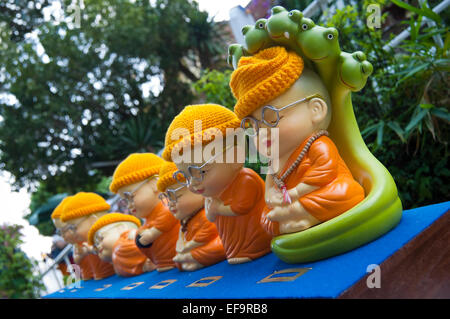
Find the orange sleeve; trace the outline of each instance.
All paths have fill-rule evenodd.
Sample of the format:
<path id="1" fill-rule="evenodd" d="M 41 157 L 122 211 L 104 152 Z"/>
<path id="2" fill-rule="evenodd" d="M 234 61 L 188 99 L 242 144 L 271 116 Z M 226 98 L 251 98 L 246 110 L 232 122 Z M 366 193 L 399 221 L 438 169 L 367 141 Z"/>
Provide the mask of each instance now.
<path id="1" fill-rule="evenodd" d="M 338 171 L 338 164 L 339 154 L 333 142 L 327 138 L 318 140 L 312 144 L 308 153 L 308 156 L 311 162 L 311 166 L 307 170 L 302 177 L 301 182 L 309 185 L 322 187 L 328 184 L 337 177 Z"/>
<path id="2" fill-rule="evenodd" d="M 80 261 L 78 265 L 80 266 L 82 280 L 88 280 L 93 278 L 93 271 L 88 257 L 90 256 L 88 255 L 87 255 Z"/>
<path id="3" fill-rule="evenodd" d="M 200 243 L 205 243 L 210 241 L 219 235 L 218 234 L 217 229 L 214 223 L 209 222 L 206 218 L 203 211 L 198 213 L 203 214 L 202 218 L 192 222 L 196 222 L 197 224 L 195 228 L 196 230 L 194 237 L 193 235 L 193 240 Z"/>
<path id="4" fill-rule="evenodd" d="M 364 190 L 361 185 L 356 182 L 350 175 L 340 175 L 337 179 L 328 185 L 303 196 L 299 200 L 303 207 L 312 215 L 320 221 L 325 221 L 335 217 L 355 206 L 357 204 L 364 199 Z"/>
<path id="5" fill-rule="evenodd" d="M 99 255 L 91 254 L 89 256 L 92 269 L 93 269 L 94 277 L 95 280 L 98 280 L 114 275 L 115 273 L 112 263 L 106 262 L 101 260 L 98 256 Z"/>
<path id="6" fill-rule="evenodd" d="M 114 245 L 112 257 L 114 269 L 117 274 L 123 276 L 131 276 L 138 275 L 143 273 L 143 267 L 147 259 L 147 257 L 143 254 L 140 251 L 136 245 L 134 240 L 130 240 L 128 237 L 130 231 L 129 230 L 122 233 L 120 237 Z"/>
<path id="7" fill-rule="evenodd" d="M 210 241 L 204 245 L 199 247 L 192 250 L 191 253 L 194 259 L 204 266 L 212 265 L 226 259 L 225 252 L 221 240 L 219 236 Z"/>
<path id="8" fill-rule="evenodd" d="M 274 221 L 272 221 L 267 218 L 267 214 L 271 211 L 266 205 L 261 215 L 261 219 L 260 221 L 263 228 L 270 236 L 274 237 L 280 235 L 279 228 L 279 223 Z"/>
<path id="9" fill-rule="evenodd" d="M 145 228 L 149 228 L 154 227 L 158 229 L 159 231 L 163 232 L 167 232 L 171 230 L 175 225 L 178 221 L 177 220 L 168 210 L 164 209 L 160 209 L 152 213 L 150 217 L 151 219 Z"/>
<path id="10" fill-rule="evenodd" d="M 260 189 L 265 187 L 260 185 L 260 181 L 254 177 L 248 174 L 244 174 L 234 182 L 232 193 L 231 203 L 230 207 L 233 212 L 239 215 L 243 215 L 249 213 L 256 204 L 259 196 Z"/>

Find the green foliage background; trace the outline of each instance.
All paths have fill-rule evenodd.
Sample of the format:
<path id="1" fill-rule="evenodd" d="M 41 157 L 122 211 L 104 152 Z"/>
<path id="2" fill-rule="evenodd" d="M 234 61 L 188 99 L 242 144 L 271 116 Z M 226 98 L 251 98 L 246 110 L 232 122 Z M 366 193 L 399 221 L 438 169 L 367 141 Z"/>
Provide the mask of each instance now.
<path id="1" fill-rule="evenodd" d="M 151 3 L 147 0 L 83 0 L 84 6 L 80 8 L 80 24 L 76 25 L 76 11 L 70 8 L 71 0 L 61 0 L 67 21 L 43 21 L 43 8 L 49 2 L 41 0 L 8 0 L 9 5 L 4 8 L 20 8 L 0 15 L 3 23 L 0 34 L 0 69 L 1 73 L 0 92 L 14 96 L 15 102 L 0 99 L 0 169 L 10 171 L 14 177 L 13 185 L 18 188 L 26 186 L 34 192 L 39 185 L 35 183 L 45 183 L 47 191 L 74 193 L 81 190 L 95 190 L 103 177 L 111 175 L 117 163 L 133 152 L 156 152 L 161 148 L 165 130 L 173 117 L 185 105 L 193 101 L 194 96 L 191 84 L 199 79 L 197 70 L 226 64 L 221 55 L 226 49 L 221 41 L 223 32 L 212 22 L 207 13 L 199 10 L 196 2 L 185 0 L 158 0 Z M 39 5 L 39 9 L 32 10 L 33 15 L 27 14 L 27 7 Z M 27 30 L 15 29 L 17 25 L 30 25 Z M 25 37 L 32 30 L 36 37 Z M 142 85 L 146 85 L 151 88 L 145 91 Z M 40 54 L 39 47 L 46 51 Z"/>
<path id="2" fill-rule="evenodd" d="M 15 97 L 13 101 L 0 97 L 0 169 L 10 171 L 14 177 L 13 184 L 16 188 L 26 186 L 33 191 L 30 209 L 34 211 L 54 194 L 87 191 L 107 193 L 112 173 L 118 162 L 132 152 L 157 152 L 163 146 L 165 131 L 173 117 L 186 105 L 197 102 L 219 103 L 232 109 L 235 101 L 229 86 L 232 69 L 225 64 L 226 34 L 222 25 L 215 23 L 191 0 L 84 0 L 79 28 L 66 21 L 44 21 L 43 10 L 51 0 L 6 0 L 0 2 L 0 93 Z M 356 117 L 364 139 L 372 152 L 388 168 L 395 180 L 405 209 L 449 200 L 450 172 L 448 162 L 450 77 L 449 30 L 450 10 L 437 15 L 430 10 L 441 0 L 424 2 L 392 0 L 371 0 L 357 1 L 343 0 L 345 6 L 342 10 L 319 12 L 311 17 L 316 23 L 338 28 L 340 46 L 345 52 L 363 51 L 374 66 L 374 72 L 363 91 L 352 94 Z M 43 283 L 33 274 L 33 264 L 18 247 L 21 243 L 20 226 L 0 226 L 0 298 L 36 298 Z M 412 35 L 392 51 L 386 52 L 382 47 L 399 32 L 409 27 Z M 381 28 L 369 28 L 366 23 L 371 13 L 367 9 L 369 4 L 378 4 L 382 11 Z M 280 4 L 289 10 L 305 8 L 312 0 L 266 1 L 272 5 Z M 49 220 L 37 225 L 42 234 L 51 235 L 55 229 Z M 142 86 L 156 79 L 157 84 L 146 95 Z M 435 26 L 421 25 L 425 16 L 433 21 Z M 68 11 L 71 0 L 61 0 L 64 10 Z M 259 171 L 261 163 L 251 164 L 247 162 L 247 166 Z M 442 47 L 435 42 L 436 35 L 443 39 Z M 38 53 L 41 45 L 46 55 Z"/>
<path id="3" fill-rule="evenodd" d="M 6 170 L 13 175 L 12 185 L 17 189 L 26 186 L 33 194 L 32 209 L 44 204 L 51 195 L 59 193 L 75 193 L 79 191 L 101 191 L 103 180 L 111 176 L 116 165 L 129 154 L 135 152 L 157 152 L 163 145 L 165 131 L 174 115 L 195 99 L 192 83 L 199 79 L 199 69 L 225 67 L 223 38 L 227 33 L 212 22 L 207 13 L 199 10 L 197 3 L 189 0 L 83 0 L 84 6 L 80 8 L 80 24 L 77 26 L 77 10 L 71 7 L 72 0 L 61 0 L 62 12 L 51 12 L 50 21 L 44 21 L 44 10 L 52 2 L 45 0 L 9 0 L 0 2 L 0 94 L 6 94 L 14 99 L 0 98 L 0 170 Z M 59 14 L 65 14 L 65 19 L 57 19 Z M 45 232 L 52 227 L 47 224 Z"/>
<path id="4" fill-rule="evenodd" d="M 407 11 L 405 16 L 408 20 L 402 22 L 403 26 L 412 28 L 411 37 L 401 43 L 399 47 L 388 53 L 382 47 L 394 36 L 386 37 L 382 29 L 370 28 L 360 23 L 368 18 L 367 5 L 377 3 L 384 9 L 391 1 L 359 1 L 357 6 L 346 6 L 327 21 L 326 25 L 336 27 L 340 32 L 340 42 L 344 50 L 350 52 L 360 50 L 366 53 L 375 70 L 371 80 L 363 91 L 352 95 L 357 120 L 364 139 L 375 156 L 386 166 L 393 176 L 399 189 L 400 196 L 405 209 L 448 200 L 450 194 L 448 182 L 450 175 L 448 167 L 449 115 L 448 110 L 450 91 L 449 81 L 450 61 L 448 54 L 450 38 L 445 13 L 442 18 L 430 16 L 437 23 L 435 27 L 424 26 L 420 29 L 420 23 L 430 10 L 426 5 L 415 12 Z M 439 35 L 445 42 L 443 47 L 438 47 L 432 35 Z M 382 24 L 389 13 L 385 12 L 382 17 Z M 397 5 L 402 5 L 402 1 L 395 1 Z"/>
<path id="5" fill-rule="evenodd" d="M 363 51 L 374 66 L 374 71 L 363 91 L 351 94 L 356 117 L 364 139 L 372 152 L 388 169 L 396 182 L 403 205 L 406 209 L 449 200 L 450 195 L 448 159 L 449 123 L 450 72 L 448 16 L 444 13 L 441 18 L 431 15 L 427 7 L 419 8 L 416 12 L 406 11 L 406 20 L 402 22 L 403 28 L 410 27 L 413 31 L 410 38 L 406 40 L 390 54 L 382 48 L 394 35 L 387 36 L 388 32 L 382 27 L 389 13 L 388 9 L 395 5 L 385 0 L 368 0 L 359 2 L 344 1 L 347 5 L 330 16 L 328 12 L 316 17 L 317 24 L 336 27 L 339 31 L 339 40 L 342 50 L 348 52 Z M 222 72 L 212 71 L 206 73 L 196 85 L 197 90 L 203 93 L 210 99 L 215 97 L 229 107 L 234 105 L 234 99 L 228 86 L 230 71 Z M 384 12 L 381 18 L 382 28 L 369 28 L 365 22 L 370 14 L 367 10 L 368 4 L 378 4 Z M 279 1 L 288 10 L 306 6 L 310 1 L 294 1 Z M 418 27 L 425 14 L 435 19 L 436 27 Z M 433 35 L 440 35 L 444 40 L 444 46 L 440 47 L 434 42 Z"/>
<path id="6" fill-rule="evenodd" d="M 22 236 L 20 232 L 22 226 L 18 225 L 2 225 L 0 228 L 0 299 L 19 298 L 36 298 L 40 296 L 40 290 L 44 287 L 38 275 L 34 274 L 35 262 L 30 260 L 26 255 L 19 247 L 23 242 L 21 238 Z"/>
<path id="7" fill-rule="evenodd" d="M 87 191 L 108 191 L 107 184 L 116 164 L 132 152 L 157 152 L 163 145 L 165 131 L 173 117 L 186 105 L 198 102 L 218 103 L 232 108 L 235 102 L 228 85 L 232 69 L 225 64 L 226 34 L 222 25 L 215 23 L 190 0 L 159 0 L 152 2 L 145 0 L 84 0 L 79 28 L 65 21 L 43 21 L 43 9 L 50 4 L 48 0 L 7 0 L 0 3 L 0 92 L 15 96 L 14 104 L 0 98 L 0 169 L 10 171 L 14 177 L 13 184 L 17 189 L 25 185 L 33 192 L 31 210 L 35 209 L 56 193 Z M 429 10 L 441 1 L 435 0 L 424 3 L 380 0 L 351 1 L 344 0 L 345 8 L 317 13 L 311 18 L 319 24 L 336 27 L 339 31 L 339 41 L 343 50 L 348 52 L 363 51 L 374 66 L 374 72 L 365 88 L 360 92 L 352 94 L 353 104 L 362 135 L 370 149 L 395 178 L 405 209 L 447 200 L 449 196 L 448 142 L 449 138 L 449 60 L 448 55 L 450 39 L 448 29 L 449 9 L 436 16 Z M 368 4 L 379 4 L 382 11 L 382 28 L 368 28 Z M 396 34 L 409 26 L 412 36 L 391 52 L 387 52 L 382 48 Z M 288 9 L 305 8 L 312 0 L 267 1 L 266 5 L 282 5 Z M 142 86 L 155 78 L 159 84 L 145 96 Z M 46 55 L 39 55 L 36 41 L 26 36 L 34 31 Z M 419 26 L 425 16 L 437 23 L 435 27 Z M 49 223 L 39 228 L 46 234 L 53 232 L 53 226 Z M 436 34 L 444 40 L 441 48 L 433 41 Z M 71 1 L 61 0 L 66 11 Z M 259 172 L 259 165 L 246 164 Z M 337 3 L 331 0 L 330 7 Z"/>

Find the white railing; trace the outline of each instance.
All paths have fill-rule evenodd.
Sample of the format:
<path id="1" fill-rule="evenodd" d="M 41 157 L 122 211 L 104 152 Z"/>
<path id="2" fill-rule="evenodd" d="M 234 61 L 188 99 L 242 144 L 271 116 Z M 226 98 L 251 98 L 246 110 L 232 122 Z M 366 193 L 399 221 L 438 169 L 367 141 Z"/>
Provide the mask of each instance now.
<path id="1" fill-rule="evenodd" d="M 50 265 L 47 269 L 40 273 L 40 279 L 44 278 L 48 273 L 53 273 L 54 280 L 58 285 L 60 289 L 66 285 L 63 281 L 62 283 L 56 272 L 57 270 L 57 266 L 63 261 L 66 263 L 68 272 L 75 278 L 76 274 L 71 262 L 70 263 L 69 256 L 72 251 L 73 253 L 73 247 L 71 244 L 67 244 L 61 252 L 57 256 L 55 259 L 53 259 Z M 108 204 L 110 204 L 111 208 L 115 208 L 117 211 L 117 203 L 120 198 L 120 195 L 115 195 L 107 200 Z"/>
<path id="2" fill-rule="evenodd" d="M 399 34 L 387 44 L 383 47 L 384 50 L 389 51 L 389 50 L 394 48 L 399 45 L 402 41 L 409 37 L 410 33 L 410 27 Z M 444 0 L 438 5 L 431 10 L 437 14 L 438 14 L 447 8 L 450 4 L 450 0 Z M 434 22 L 426 17 L 423 17 L 422 21 L 421 26 L 426 23 L 431 26 L 435 25 Z M 442 39 L 439 37 L 434 36 L 434 39 L 438 45 L 442 47 L 443 46 Z"/>
<path id="3" fill-rule="evenodd" d="M 326 6 L 328 2 L 328 0 L 316 0 L 312 2 L 302 11 L 304 17 L 310 17 L 314 15 L 315 13 L 321 9 L 324 11 L 326 10 Z"/>
<path id="4" fill-rule="evenodd" d="M 71 275 L 75 274 L 74 270 L 68 256 L 72 252 L 73 246 L 69 243 L 58 255 L 53 261 L 49 267 L 43 272 L 39 275 L 41 279 L 45 276 L 51 271 L 53 273 L 54 277 L 60 288 L 64 288 L 64 283 L 62 283 L 58 280 L 58 276 L 56 274 L 56 268 L 60 262 L 64 260 L 65 264 L 66 263 L 68 271 Z"/>

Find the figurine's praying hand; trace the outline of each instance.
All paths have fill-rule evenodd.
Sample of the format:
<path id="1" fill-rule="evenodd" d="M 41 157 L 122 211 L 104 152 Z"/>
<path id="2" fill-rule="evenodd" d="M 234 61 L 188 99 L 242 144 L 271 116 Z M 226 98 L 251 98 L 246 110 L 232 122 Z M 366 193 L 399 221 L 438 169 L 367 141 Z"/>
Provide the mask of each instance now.
<path id="1" fill-rule="evenodd" d="M 83 256 L 97 252 L 93 246 L 88 244 L 87 242 L 83 242 L 79 249 L 78 253 L 82 256 Z"/>
<path id="2" fill-rule="evenodd" d="M 93 246 L 87 245 L 89 244 L 85 242 L 80 245 L 74 245 L 74 252 L 73 257 L 74 255 L 74 261 L 77 263 L 81 262 L 81 261 L 85 256 L 89 254 L 96 253 L 95 248 L 94 250 Z"/>
<path id="3" fill-rule="evenodd" d="M 177 241 L 176 249 L 177 253 L 184 253 L 189 252 L 193 249 L 194 249 L 203 245 L 202 243 L 196 242 L 195 240 L 191 240 L 187 242 L 185 242 L 185 243 L 181 241 Z"/>
<path id="4" fill-rule="evenodd" d="M 173 261 L 181 264 L 181 269 L 187 271 L 193 271 L 203 267 L 195 258 L 193 258 L 192 254 L 188 252 L 189 253 L 177 254 L 173 259 Z"/>
<path id="5" fill-rule="evenodd" d="M 270 183 L 271 187 L 266 188 L 266 195 L 265 197 L 267 206 L 270 208 L 273 208 L 277 206 L 286 206 L 296 201 L 301 197 L 319 188 L 320 187 L 310 185 L 303 183 L 298 184 L 297 186 L 287 190 L 288 197 L 290 198 L 291 202 L 285 200 L 282 191 L 275 186 L 272 178 L 270 178 Z"/>
<path id="6" fill-rule="evenodd" d="M 205 197 L 205 213 L 206 217 L 210 222 L 214 222 L 216 218 L 217 215 L 228 216 L 236 216 L 237 214 L 233 212 L 230 206 L 228 205 L 224 205 L 223 201 L 218 198 L 210 197 Z"/>
<path id="7" fill-rule="evenodd" d="M 207 219 L 211 222 L 214 222 L 216 218 L 217 210 L 217 204 L 214 204 L 214 201 L 212 197 L 205 197 L 204 207 L 205 209 L 205 215 Z"/>
<path id="8" fill-rule="evenodd" d="M 183 263 L 192 263 L 197 261 L 195 260 L 190 252 L 186 252 L 188 253 L 180 253 L 176 254 L 176 255 L 173 259 L 174 262 Z"/>
<path id="9" fill-rule="evenodd" d="M 128 235 L 128 239 L 131 240 L 135 240 L 135 238 L 137 234 L 137 230 L 133 229 L 129 231 Z"/>
<path id="10" fill-rule="evenodd" d="M 154 270 L 155 268 L 156 270 L 156 265 L 149 259 L 147 259 L 143 266 L 143 272 L 149 272 Z"/>
<path id="11" fill-rule="evenodd" d="M 85 242 L 84 244 L 83 242 L 82 251 L 86 254 L 91 254 L 96 253 L 96 250 L 94 246 L 93 245 L 89 245 L 89 244 Z"/>
<path id="12" fill-rule="evenodd" d="M 265 197 L 265 199 L 266 203 L 269 208 L 274 208 L 278 206 L 282 206 L 287 204 L 289 203 L 283 203 L 283 195 L 281 192 L 274 188 L 270 188 Z"/>
<path id="13" fill-rule="evenodd" d="M 139 239 L 140 244 L 144 245 L 144 246 L 148 245 L 158 238 L 162 233 L 163 232 L 159 231 L 156 227 L 152 227 L 150 228 L 139 231 L 140 238 Z"/>
<path id="14" fill-rule="evenodd" d="M 266 215 L 269 220 L 279 222 L 280 232 L 287 233 L 299 231 L 306 229 L 310 227 L 319 223 L 319 221 L 307 212 L 300 202 L 297 200 L 286 206 L 277 206 Z"/>

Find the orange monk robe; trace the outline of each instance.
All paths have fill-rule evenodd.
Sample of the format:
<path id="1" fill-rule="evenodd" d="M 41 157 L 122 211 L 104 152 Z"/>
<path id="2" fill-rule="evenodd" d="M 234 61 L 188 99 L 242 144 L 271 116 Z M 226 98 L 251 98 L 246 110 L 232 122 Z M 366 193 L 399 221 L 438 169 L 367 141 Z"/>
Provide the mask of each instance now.
<path id="1" fill-rule="evenodd" d="M 60 270 L 64 277 L 65 276 L 69 276 L 70 274 L 68 270 L 68 268 L 65 262 L 61 262 L 63 263 L 58 264 L 57 268 Z"/>
<path id="2" fill-rule="evenodd" d="M 258 174 L 249 168 L 242 168 L 235 179 L 221 194 L 220 199 L 224 205 L 229 206 L 237 216 L 229 216 L 217 215 L 215 222 L 226 253 L 227 259 L 234 258 L 242 258 L 247 257 L 253 260 L 270 252 L 271 250 L 270 246 L 271 238 L 265 231 L 260 222 L 262 213 L 265 206 L 265 186 L 264 182 Z"/>
<path id="3" fill-rule="evenodd" d="M 108 262 L 101 260 L 97 255 L 93 254 L 89 254 L 87 257 L 89 258 L 89 261 L 91 265 L 92 270 L 94 273 L 94 280 L 98 280 L 109 277 L 115 274 L 114 268 L 112 264 Z"/>
<path id="4" fill-rule="evenodd" d="M 205 215 L 205 211 L 203 208 L 188 222 L 186 232 L 182 232 L 180 227 L 180 236 L 179 240 L 186 242 L 193 240 L 198 243 L 204 244 L 189 251 L 195 260 L 204 266 L 212 265 L 221 261 L 226 258 L 224 249 L 215 224 L 208 221 Z"/>
<path id="5" fill-rule="evenodd" d="M 143 248 L 139 247 L 140 251 L 150 259 L 155 264 L 157 268 L 173 267 L 176 266 L 172 259 L 176 256 L 176 244 L 178 237 L 178 233 L 180 225 L 178 220 L 170 213 L 169 209 L 160 202 L 157 205 L 147 217 L 144 225 L 139 229 L 147 229 L 154 227 L 163 233 L 153 242 L 153 243 L 149 248 Z"/>
<path id="6" fill-rule="evenodd" d="M 364 199 L 364 190 L 360 184 L 355 181 L 350 171 L 343 160 L 340 156 L 336 147 L 332 140 L 326 136 L 322 136 L 312 143 L 310 149 L 296 169 L 286 178 L 285 183 L 287 189 L 289 190 L 301 183 L 319 187 L 319 188 L 303 196 L 298 199 L 307 212 L 322 222 L 329 220 L 345 212 L 360 202 Z M 266 206 L 263 214 L 262 223 L 267 231 L 274 236 L 280 235 L 278 222 L 272 222 L 265 217 L 272 210 Z M 282 171 L 278 176 L 282 176 L 287 169 L 294 163 L 309 139 L 308 137 L 291 155 Z"/>
<path id="7" fill-rule="evenodd" d="M 86 281 L 86 280 L 90 280 L 93 279 L 94 276 L 92 268 L 88 257 L 90 255 L 85 255 L 87 256 L 84 256 L 78 264 L 78 265 L 80 268 L 81 274 L 81 278 Z M 79 244 L 74 244 L 77 245 Z"/>
<path id="8" fill-rule="evenodd" d="M 108 262 L 102 261 L 97 255 L 93 254 L 89 254 L 84 258 L 88 258 L 89 260 L 90 265 L 94 275 L 94 279 L 97 280 L 103 279 L 111 276 L 115 274 L 114 268 L 112 264 Z"/>
<path id="9" fill-rule="evenodd" d="M 143 254 L 136 245 L 134 238 L 130 240 L 128 237 L 130 230 L 129 230 L 122 233 L 119 238 L 114 245 L 113 250 L 112 258 L 113 266 L 115 270 L 116 274 L 126 277 L 132 276 L 139 275 L 143 273 L 143 267 L 148 258 Z"/>

